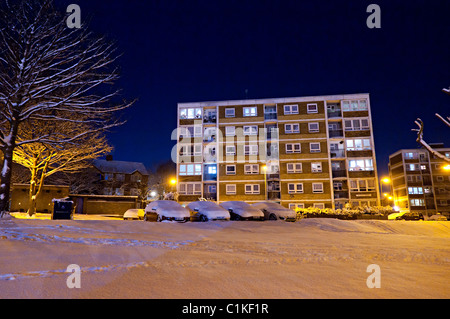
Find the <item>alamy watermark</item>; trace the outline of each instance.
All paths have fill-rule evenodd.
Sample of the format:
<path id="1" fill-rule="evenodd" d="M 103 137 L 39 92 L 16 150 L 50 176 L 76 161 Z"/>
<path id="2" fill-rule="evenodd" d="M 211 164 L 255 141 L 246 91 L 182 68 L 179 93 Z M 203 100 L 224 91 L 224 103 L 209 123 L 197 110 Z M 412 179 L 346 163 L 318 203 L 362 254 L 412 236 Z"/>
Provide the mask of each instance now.
<path id="1" fill-rule="evenodd" d="M 367 287 L 371 289 L 374 288 L 381 288 L 381 269 L 379 265 L 375 264 L 371 264 L 367 267 L 366 272 L 371 273 L 368 277 L 366 281 L 366 283 Z"/>
<path id="2" fill-rule="evenodd" d="M 79 5 L 75 4 L 71 4 L 67 7 L 66 12 L 70 14 L 66 20 L 66 24 L 69 29 L 77 28 L 77 29 L 81 28 L 81 9 Z"/>
<path id="3" fill-rule="evenodd" d="M 71 273 L 66 280 L 66 284 L 69 289 L 77 288 L 81 288 L 81 269 L 79 265 L 75 264 L 70 264 L 65 271 Z"/>

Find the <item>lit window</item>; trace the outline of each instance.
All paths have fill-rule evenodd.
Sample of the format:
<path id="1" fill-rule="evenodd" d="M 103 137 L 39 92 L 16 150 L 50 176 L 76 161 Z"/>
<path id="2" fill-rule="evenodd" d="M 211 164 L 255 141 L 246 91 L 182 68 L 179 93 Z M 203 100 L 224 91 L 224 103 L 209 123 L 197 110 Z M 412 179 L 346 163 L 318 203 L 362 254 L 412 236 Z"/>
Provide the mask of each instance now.
<path id="1" fill-rule="evenodd" d="M 318 163 L 311 163 L 311 171 L 314 172 L 322 172 L 322 165 L 319 161 Z"/>

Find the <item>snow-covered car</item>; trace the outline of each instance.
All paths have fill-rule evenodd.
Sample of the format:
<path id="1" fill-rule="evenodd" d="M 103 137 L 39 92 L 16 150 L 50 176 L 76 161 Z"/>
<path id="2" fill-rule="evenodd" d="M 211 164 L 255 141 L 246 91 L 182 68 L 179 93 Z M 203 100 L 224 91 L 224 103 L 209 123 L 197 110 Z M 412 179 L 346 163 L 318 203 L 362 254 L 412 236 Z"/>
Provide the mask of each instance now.
<path id="1" fill-rule="evenodd" d="M 170 221 L 185 222 L 190 220 L 190 213 L 188 209 L 183 207 L 178 203 L 174 201 L 166 200 L 157 200 L 148 204 L 145 209 L 144 220 L 149 221 L 154 220 L 160 222 L 166 220 Z"/>
<path id="2" fill-rule="evenodd" d="M 288 221 L 295 222 L 297 215 L 295 211 L 287 208 L 275 202 L 258 202 L 251 205 L 260 210 L 264 213 L 265 219 L 272 220 L 279 220 L 277 219 Z"/>
<path id="3" fill-rule="evenodd" d="M 227 201 L 229 202 L 224 202 L 219 205 L 227 210 L 228 210 L 230 214 L 231 220 L 264 220 L 264 213 L 260 210 L 252 206 L 247 203 L 240 201 Z"/>
<path id="4" fill-rule="evenodd" d="M 447 221 L 447 218 L 439 213 L 434 215 L 433 215 L 428 218 L 427 220 L 430 221 Z"/>
<path id="5" fill-rule="evenodd" d="M 191 213 L 191 220 L 198 220 L 202 221 L 215 220 L 230 220 L 230 214 L 228 210 L 218 205 L 213 202 L 207 201 L 198 201 L 194 202 L 190 202 L 187 206 Z"/>
<path id="6" fill-rule="evenodd" d="M 144 209 L 129 209 L 124 213 L 123 218 L 125 220 L 132 220 L 136 219 L 140 220 L 144 219 L 145 211 Z"/>

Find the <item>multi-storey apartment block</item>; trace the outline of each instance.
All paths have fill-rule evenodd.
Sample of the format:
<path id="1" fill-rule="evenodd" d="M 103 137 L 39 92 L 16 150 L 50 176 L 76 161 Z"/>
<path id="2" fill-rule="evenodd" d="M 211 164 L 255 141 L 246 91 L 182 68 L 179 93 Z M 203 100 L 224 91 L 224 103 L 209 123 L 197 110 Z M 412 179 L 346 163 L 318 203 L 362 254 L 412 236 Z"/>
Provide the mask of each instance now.
<path id="1" fill-rule="evenodd" d="M 369 94 L 341 95 L 229 101 L 178 103 L 177 184 L 179 202 L 190 202 L 202 197 L 218 201 L 241 200 L 248 202 L 272 200 L 282 203 L 286 207 L 300 207 L 339 208 L 349 202 L 355 205 L 378 205 L 379 193 L 370 107 Z"/>
<path id="2" fill-rule="evenodd" d="M 450 211 L 450 171 L 444 168 L 449 164 L 430 153 L 425 149 L 402 149 L 389 156 L 389 168 L 393 194 L 394 203 L 400 208 L 400 211 L 413 212 L 419 212 L 426 216 L 430 216 L 437 213 L 441 213 L 448 218 Z M 442 144 L 434 146 L 436 150 L 450 159 L 450 148 L 444 148 Z"/>

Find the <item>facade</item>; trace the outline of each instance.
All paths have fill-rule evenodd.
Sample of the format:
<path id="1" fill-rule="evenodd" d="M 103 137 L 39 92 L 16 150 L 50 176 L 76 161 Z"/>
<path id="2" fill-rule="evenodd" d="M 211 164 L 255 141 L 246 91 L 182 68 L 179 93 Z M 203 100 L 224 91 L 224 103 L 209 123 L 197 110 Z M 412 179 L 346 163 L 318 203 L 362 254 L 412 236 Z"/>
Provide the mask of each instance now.
<path id="1" fill-rule="evenodd" d="M 292 208 L 299 207 L 340 208 L 348 202 L 354 205 L 378 205 L 379 193 L 369 94 L 344 95 L 208 102 L 178 104 L 177 180 L 178 201 L 183 203 L 197 200 L 202 197 L 220 202 L 235 200 L 242 200 L 250 203 L 265 200 L 272 200 Z"/>
<path id="2" fill-rule="evenodd" d="M 450 171 L 442 169 L 446 165 L 444 161 L 429 153 L 426 149 L 402 149 L 389 156 L 389 169 L 393 195 L 394 204 L 400 208 L 400 211 L 413 212 L 419 212 L 426 216 L 430 216 L 440 212 L 448 218 L 450 213 Z M 443 145 L 436 145 L 440 148 L 434 148 L 439 152 L 450 158 L 450 148 L 444 148 Z"/>
<path id="3" fill-rule="evenodd" d="M 69 186 L 51 185 L 43 185 L 41 192 L 36 203 L 36 211 L 40 213 L 48 213 L 52 212 L 53 208 L 53 199 L 60 199 L 65 198 L 69 196 Z M 11 201 L 10 212 L 27 212 L 29 207 L 29 192 L 30 184 L 17 184 L 12 184 L 11 193 Z"/>
<path id="4" fill-rule="evenodd" d="M 113 160 L 112 156 L 109 155 L 105 160 L 94 160 L 93 165 L 100 173 L 101 191 L 102 195 L 133 196 L 141 196 L 141 192 L 147 188 L 149 175 L 144 165 L 138 162 L 118 161 Z"/>

